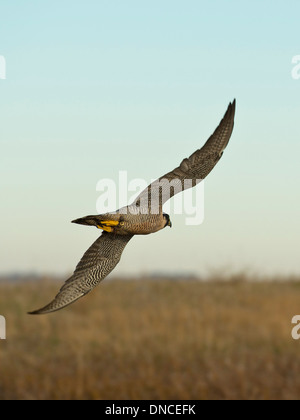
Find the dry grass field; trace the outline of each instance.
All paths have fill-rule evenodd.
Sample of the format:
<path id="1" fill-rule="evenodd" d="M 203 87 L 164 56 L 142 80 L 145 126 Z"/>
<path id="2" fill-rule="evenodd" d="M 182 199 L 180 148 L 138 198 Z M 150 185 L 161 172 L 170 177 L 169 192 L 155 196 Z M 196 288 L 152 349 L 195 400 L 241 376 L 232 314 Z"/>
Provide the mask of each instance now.
<path id="1" fill-rule="evenodd" d="M 207 282 L 171 280 L 139 280 L 133 281 L 109 280 L 87 297 L 64 311 L 48 316 L 35 317 L 26 315 L 26 311 L 34 309 L 48 302 L 58 289 L 59 285 L 50 281 L 13 284 L 0 284 L 0 314 L 7 318 L 7 341 L 0 341 L 0 399 L 243 399 L 298 399 L 300 395 L 300 342 L 291 339 L 291 319 L 296 314 L 300 314 L 300 281 L 255 282 L 239 281 L 238 277 L 234 281 L 213 281 Z"/>

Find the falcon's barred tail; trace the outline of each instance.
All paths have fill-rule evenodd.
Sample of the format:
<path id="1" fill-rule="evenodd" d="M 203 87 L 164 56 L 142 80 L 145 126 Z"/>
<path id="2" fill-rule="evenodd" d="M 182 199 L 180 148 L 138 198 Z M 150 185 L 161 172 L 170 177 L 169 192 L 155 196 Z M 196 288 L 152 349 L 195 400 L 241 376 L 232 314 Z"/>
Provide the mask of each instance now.
<path id="1" fill-rule="evenodd" d="M 134 235 L 122 235 L 112 234 L 104 232 L 88 250 L 84 255 L 77 267 L 73 275 L 64 285 L 54 300 L 49 304 L 41 309 L 28 313 L 32 315 L 45 314 L 57 311 L 69 305 L 87 294 L 97 286 L 116 266 L 119 262 L 124 249 Z"/>

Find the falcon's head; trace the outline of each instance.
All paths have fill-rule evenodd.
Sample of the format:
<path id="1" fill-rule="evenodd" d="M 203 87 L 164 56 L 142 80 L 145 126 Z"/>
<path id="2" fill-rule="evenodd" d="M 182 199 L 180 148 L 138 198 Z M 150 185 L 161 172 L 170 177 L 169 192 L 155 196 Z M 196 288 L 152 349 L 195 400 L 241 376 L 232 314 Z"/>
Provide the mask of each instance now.
<path id="1" fill-rule="evenodd" d="M 164 219 L 166 223 L 165 222 L 165 227 L 169 226 L 170 228 L 172 227 L 172 223 L 170 219 L 170 216 L 169 215 L 164 213 L 164 215 L 163 213 Z"/>

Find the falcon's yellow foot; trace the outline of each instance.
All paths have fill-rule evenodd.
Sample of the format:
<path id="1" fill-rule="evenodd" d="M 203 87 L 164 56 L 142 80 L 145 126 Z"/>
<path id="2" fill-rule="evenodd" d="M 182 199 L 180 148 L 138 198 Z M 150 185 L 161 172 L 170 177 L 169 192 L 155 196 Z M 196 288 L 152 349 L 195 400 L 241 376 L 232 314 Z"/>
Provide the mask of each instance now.
<path id="1" fill-rule="evenodd" d="M 122 222 L 120 223 L 119 221 L 107 220 L 108 221 L 99 222 L 98 226 L 97 224 L 98 229 L 101 229 L 107 232 L 111 233 L 113 232 L 113 228 L 120 225 L 121 227 L 123 223 Z"/>
<path id="2" fill-rule="evenodd" d="M 113 232 L 113 228 L 102 225 L 97 225 L 98 230 L 99 229 L 103 229 L 101 230 L 111 233 Z"/>

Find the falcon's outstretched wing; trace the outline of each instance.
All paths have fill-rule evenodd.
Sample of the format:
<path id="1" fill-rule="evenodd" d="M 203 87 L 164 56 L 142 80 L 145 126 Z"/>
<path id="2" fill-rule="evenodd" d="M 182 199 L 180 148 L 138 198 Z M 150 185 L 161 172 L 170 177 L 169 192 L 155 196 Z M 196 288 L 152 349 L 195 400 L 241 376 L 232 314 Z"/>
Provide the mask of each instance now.
<path id="1" fill-rule="evenodd" d="M 42 309 L 29 313 L 32 314 L 45 314 L 57 311 L 71 304 L 88 293 L 98 285 L 116 266 L 119 262 L 124 249 L 134 235 L 120 235 L 104 232 L 86 252 L 78 265 L 72 277 L 64 284 L 59 293 L 53 301 Z"/>
<path id="2" fill-rule="evenodd" d="M 236 105 L 235 99 L 229 106 L 221 122 L 215 131 L 203 147 L 195 152 L 188 158 L 183 160 L 179 167 L 168 173 L 147 187 L 137 198 L 131 206 L 135 206 L 139 207 L 141 212 L 152 212 L 162 211 L 162 205 L 176 194 L 182 191 L 195 186 L 209 174 L 220 159 L 230 139 L 233 130 Z"/>

